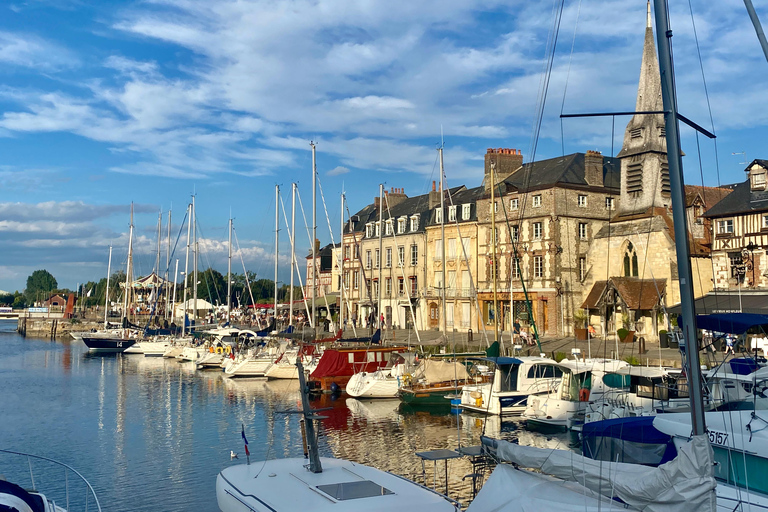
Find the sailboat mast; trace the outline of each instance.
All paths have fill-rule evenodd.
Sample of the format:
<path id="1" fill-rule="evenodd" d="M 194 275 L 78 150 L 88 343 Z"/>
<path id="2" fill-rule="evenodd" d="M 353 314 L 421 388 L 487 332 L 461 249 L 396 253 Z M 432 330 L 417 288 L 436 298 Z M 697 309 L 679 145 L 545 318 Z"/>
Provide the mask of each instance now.
<path id="1" fill-rule="evenodd" d="M 186 249 L 186 254 L 184 274 L 183 301 L 183 315 L 182 322 L 183 324 L 182 335 L 186 334 L 187 303 L 188 294 L 189 272 L 190 243 L 191 237 L 192 215 L 191 204 L 187 207 L 188 227 Z"/>
<path id="2" fill-rule="evenodd" d="M 157 246 L 155 268 L 155 272 L 158 277 L 160 274 L 160 266 L 159 268 L 160 262 L 161 245 L 162 235 L 161 236 L 162 229 L 162 212 L 160 211 L 158 215 L 157 241 Z"/>
<path id="3" fill-rule="evenodd" d="M 289 302 L 289 326 L 293 324 L 293 300 L 294 278 L 295 246 L 295 217 L 296 195 L 296 191 L 297 187 L 295 182 L 292 183 L 291 224 L 290 238 L 291 252 L 291 261 L 290 268 L 291 272 L 290 279 L 290 289 L 289 293 L 290 297 Z"/>
<path id="4" fill-rule="evenodd" d="M 192 199 L 191 221 L 192 219 L 192 233 L 194 242 L 193 249 L 193 313 L 192 320 L 196 323 L 198 312 L 198 305 L 197 301 L 198 293 L 198 256 L 199 248 L 197 238 L 195 196 L 193 194 Z"/>
<path id="5" fill-rule="evenodd" d="M 168 214 L 167 245 L 166 266 L 164 275 L 165 279 L 164 288 L 165 286 L 166 306 L 165 310 L 166 312 L 165 318 L 172 318 L 172 313 L 170 308 L 171 298 L 168 288 L 169 288 L 169 275 L 170 267 L 171 245 L 171 211 L 169 208 Z"/>
<path id="6" fill-rule="evenodd" d="M 374 325 L 378 325 L 379 329 L 383 327 L 381 322 L 382 312 L 382 260 L 383 238 L 383 232 L 384 228 L 383 221 L 383 184 L 380 184 L 379 193 L 379 232 L 378 257 L 376 263 L 378 267 L 377 317 Z"/>
<path id="7" fill-rule="evenodd" d="M 229 324 L 231 320 L 231 285 L 232 281 L 231 276 L 232 243 L 232 224 L 231 211 L 228 226 L 228 262 L 227 285 L 227 323 Z"/>
<path id="8" fill-rule="evenodd" d="M 173 320 L 175 313 L 176 288 L 178 272 L 179 260 L 177 257 L 176 261 L 173 284 L 172 299 L 170 305 L 171 306 L 170 311 L 170 317 L 173 322 Z"/>
<path id="9" fill-rule="evenodd" d="M 669 38 L 673 37 L 668 22 L 668 9 L 666 0 L 654 2 L 663 106 L 665 113 L 665 124 L 675 241 L 677 256 L 681 304 L 683 338 L 687 344 L 687 354 L 692 426 L 692 435 L 701 435 L 706 433 L 705 417 L 703 406 L 702 389 L 694 301 L 694 295 L 688 232 L 686 219 L 684 181 L 682 165 L 674 73 Z M 650 4 L 648 4 L 648 17 L 650 22 Z"/>
<path id="10" fill-rule="evenodd" d="M 339 264 L 339 329 L 344 327 L 345 310 L 344 277 L 344 209 L 345 197 L 343 192 L 341 196 L 340 225 L 340 241 Z"/>
<path id="11" fill-rule="evenodd" d="M 108 323 L 109 301 L 109 290 L 111 269 L 112 249 L 112 244 L 109 247 L 109 254 L 108 265 L 107 278 L 105 292 L 105 323 L 104 325 L 106 330 Z"/>
<path id="12" fill-rule="evenodd" d="M 447 285 L 446 278 L 446 250 L 445 227 L 445 205 L 443 149 L 442 145 L 439 149 L 440 179 L 439 192 L 440 190 L 440 208 L 441 212 L 440 217 L 442 246 L 441 257 L 442 268 L 441 272 L 442 276 L 441 297 L 442 309 L 441 316 L 442 320 L 441 325 L 442 331 L 447 343 L 447 318 L 446 289 Z"/>
<path id="13" fill-rule="evenodd" d="M 274 274 L 274 305 L 273 320 L 275 323 L 275 327 L 277 327 L 277 314 L 278 292 L 278 260 L 279 248 L 278 244 L 279 240 L 279 193 L 280 189 L 279 185 L 276 185 L 275 190 L 275 251 Z"/>
<path id="14" fill-rule="evenodd" d="M 498 308 L 497 277 L 498 273 L 497 268 L 497 256 L 496 252 L 497 246 L 496 214 L 495 189 L 495 164 L 491 161 L 490 168 L 491 190 L 491 233 L 492 255 L 492 271 L 494 314 L 494 341 L 499 341 L 498 319 L 499 313 Z"/>
<path id="15" fill-rule="evenodd" d="M 124 318 L 128 319 L 129 294 L 131 289 L 132 259 L 132 252 L 133 222 L 133 203 L 131 203 L 130 223 L 129 232 L 129 241 L 127 261 L 127 265 L 125 286 L 124 301 L 123 314 Z"/>
<path id="16" fill-rule="evenodd" d="M 311 252 L 312 256 L 311 260 L 312 272 L 312 316 L 310 324 L 314 331 L 314 338 L 317 339 L 316 312 L 316 289 L 317 285 L 316 280 L 317 273 L 316 264 L 316 203 L 316 146 L 314 142 L 310 142 L 312 150 L 312 229 Z"/>

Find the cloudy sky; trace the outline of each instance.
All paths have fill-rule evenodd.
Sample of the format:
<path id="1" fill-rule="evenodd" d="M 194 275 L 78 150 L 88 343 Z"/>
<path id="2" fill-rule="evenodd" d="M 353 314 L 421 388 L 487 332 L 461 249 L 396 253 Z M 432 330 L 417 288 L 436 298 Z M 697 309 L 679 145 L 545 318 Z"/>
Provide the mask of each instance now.
<path id="1" fill-rule="evenodd" d="M 415 196 L 428 190 L 436 176 L 436 150 L 443 133 L 448 184 L 480 185 L 483 155 L 487 147 L 521 148 L 527 162 L 532 158 L 534 120 L 555 3 L 510 0 L 372 1 L 147 0 L 143 1 L 65 0 L 6 0 L 0 10 L 0 290 L 22 289 L 31 271 L 45 267 L 66 287 L 105 276 L 109 244 L 114 246 L 113 268 L 125 265 L 130 203 L 135 202 L 138 274 L 152 271 L 158 212 L 172 208 L 174 244 L 191 195 L 196 193 L 200 236 L 204 240 L 200 266 L 226 269 L 226 225 L 231 211 L 245 266 L 266 278 L 273 274 L 275 185 L 281 185 L 286 208 L 290 211 L 290 185 L 297 181 L 307 217 L 311 207 L 310 139 L 318 142 L 318 172 L 337 240 L 340 192 L 345 189 L 353 211 L 372 201 L 381 182 Z M 741 0 L 692 1 L 703 67 L 703 78 L 688 0 L 671 0 L 680 112 L 718 134 L 718 144 L 701 140 L 701 168 L 694 136 L 686 129 L 683 142 L 688 183 L 713 185 L 743 181 L 744 159 L 768 158 L 764 145 L 768 115 L 765 98 L 768 67 Z M 536 159 L 590 149 L 617 154 L 627 119 L 617 118 L 613 144 L 611 119 L 559 121 L 560 112 L 627 111 L 634 107 L 645 23 L 645 0 L 566 0 Z M 317 219 L 323 244 L 331 239 L 321 205 Z M 302 255 L 309 245 L 304 227 L 296 229 Z M 766 3 L 756 2 L 761 20 L 768 21 Z M 183 239 L 173 258 L 184 260 Z"/>

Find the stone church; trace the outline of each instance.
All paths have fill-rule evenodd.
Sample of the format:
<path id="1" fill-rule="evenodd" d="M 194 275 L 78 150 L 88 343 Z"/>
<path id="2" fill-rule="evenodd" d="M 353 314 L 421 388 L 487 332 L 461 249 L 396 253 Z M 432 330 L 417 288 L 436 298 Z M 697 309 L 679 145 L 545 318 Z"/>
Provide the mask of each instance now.
<path id="1" fill-rule="evenodd" d="M 663 114 L 635 114 L 626 127 L 621 151 L 618 155 L 621 166 L 620 198 L 616 214 L 594 237 L 587 257 L 589 266 L 585 282 L 588 292 L 582 307 L 589 311 L 589 322 L 601 334 L 612 335 L 621 326 L 649 340 L 657 339 L 659 329 L 666 329 L 665 310 L 680 300 L 665 132 Z M 635 112 L 663 111 L 661 83 L 649 8 Z M 695 293 L 698 298 L 712 289 L 711 237 L 705 225 L 702 229 L 690 229 L 690 242 Z M 696 189 L 701 187 L 685 187 L 690 197 L 687 203 L 692 224 L 701 223 Z"/>

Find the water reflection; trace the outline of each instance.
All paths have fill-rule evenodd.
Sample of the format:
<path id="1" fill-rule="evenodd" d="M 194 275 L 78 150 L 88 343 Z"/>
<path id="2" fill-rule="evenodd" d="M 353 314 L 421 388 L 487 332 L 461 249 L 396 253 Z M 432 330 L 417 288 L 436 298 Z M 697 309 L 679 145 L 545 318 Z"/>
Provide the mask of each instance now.
<path id="1" fill-rule="evenodd" d="M 219 371 L 199 372 L 194 364 L 168 359 L 119 354 L 90 355 L 81 343 L 25 339 L 0 329 L 4 350 L 0 354 L 0 407 L 5 412 L 0 430 L 5 446 L 53 457 L 73 465 L 95 485 L 104 510 L 166 511 L 183 510 L 216 511 L 215 476 L 227 465 L 242 462 L 241 425 L 245 427 L 253 460 L 302 455 L 298 410 L 300 406 L 297 380 L 227 379 Z M 414 452 L 478 444 L 481 434 L 541 447 L 574 447 L 577 442 L 565 433 L 530 433 L 520 421 L 464 414 L 458 415 L 403 407 L 398 400 L 361 400 L 320 394 L 311 399 L 312 408 L 324 409 L 320 435 L 321 454 L 349 459 L 422 481 L 422 464 Z M 470 481 L 462 478 L 473 471 L 469 460 L 457 459 L 449 462 L 449 486 L 453 497 L 465 500 L 470 496 Z M 230 450 L 240 453 L 241 460 L 230 461 Z M 432 485 L 432 467 L 427 467 L 427 482 Z M 441 469 L 436 477 L 439 487 L 444 477 Z"/>

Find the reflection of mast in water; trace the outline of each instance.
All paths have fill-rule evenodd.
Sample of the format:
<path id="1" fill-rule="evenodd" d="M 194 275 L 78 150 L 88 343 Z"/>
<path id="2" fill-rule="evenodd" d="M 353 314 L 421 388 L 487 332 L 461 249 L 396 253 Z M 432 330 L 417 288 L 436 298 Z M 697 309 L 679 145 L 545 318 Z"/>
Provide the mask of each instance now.
<path id="1" fill-rule="evenodd" d="M 127 464 L 125 454 L 125 431 L 126 409 L 126 376 L 124 372 L 124 368 L 126 359 L 122 354 L 118 354 L 115 360 L 116 394 L 115 403 L 116 407 L 115 412 L 116 417 L 114 447 L 115 452 L 114 456 L 116 476 L 116 481 L 121 481 L 121 478 L 127 478 Z"/>

